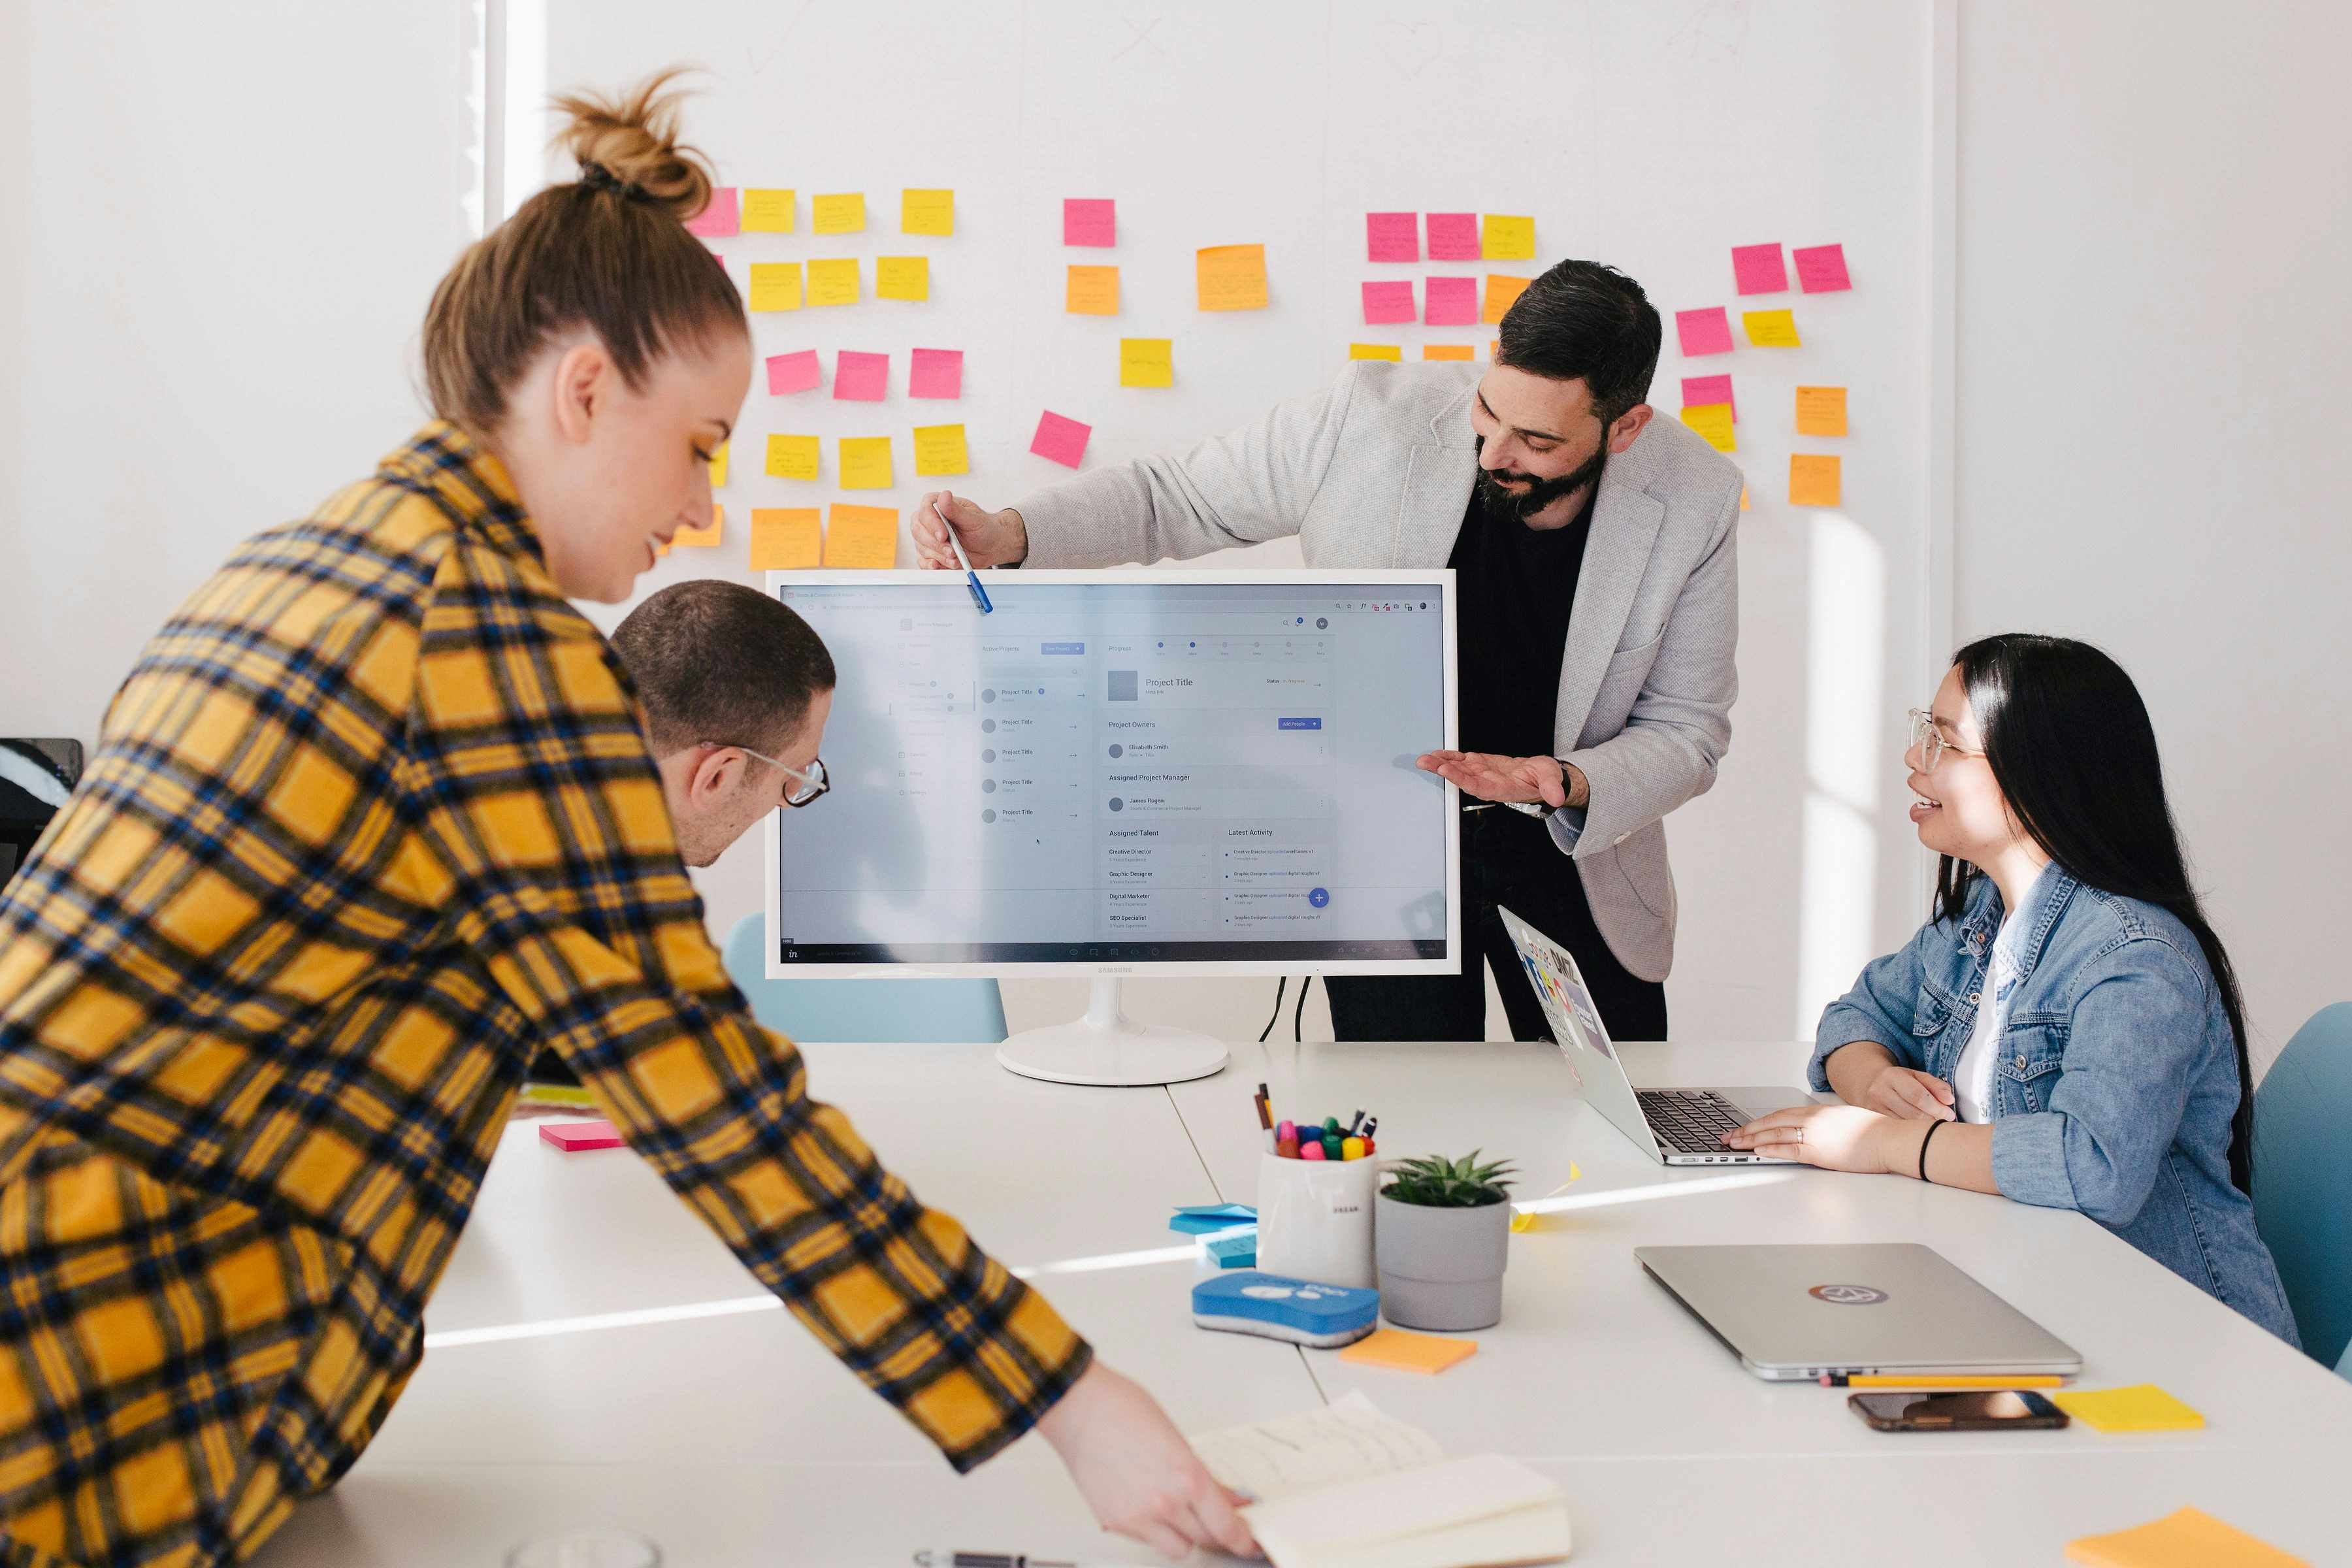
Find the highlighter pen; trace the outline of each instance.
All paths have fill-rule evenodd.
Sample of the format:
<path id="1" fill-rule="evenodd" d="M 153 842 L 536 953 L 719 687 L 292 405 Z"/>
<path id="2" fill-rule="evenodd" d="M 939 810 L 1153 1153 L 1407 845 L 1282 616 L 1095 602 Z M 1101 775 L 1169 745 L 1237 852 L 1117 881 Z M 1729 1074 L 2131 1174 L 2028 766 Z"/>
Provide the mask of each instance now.
<path id="1" fill-rule="evenodd" d="M 1942 1389 L 1972 1389 L 1993 1390 L 2054 1388 L 2063 1386 L 2063 1378 L 2050 1374 L 1973 1375 L 1927 1375 L 1917 1376 L 1825 1373 L 1819 1380 L 1822 1386 L 1837 1387 L 1937 1390 Z"/>
<path id="2" fill-rule="evenodd" d="M 948 519 L 942 509 L 935 501 L 934 510 L 947 533 L 958 562 L 966 574 L 969 591 L 978 609 L 984 615 L 992 613 L 992 605 L 972 567 L 951 522 Z"/>

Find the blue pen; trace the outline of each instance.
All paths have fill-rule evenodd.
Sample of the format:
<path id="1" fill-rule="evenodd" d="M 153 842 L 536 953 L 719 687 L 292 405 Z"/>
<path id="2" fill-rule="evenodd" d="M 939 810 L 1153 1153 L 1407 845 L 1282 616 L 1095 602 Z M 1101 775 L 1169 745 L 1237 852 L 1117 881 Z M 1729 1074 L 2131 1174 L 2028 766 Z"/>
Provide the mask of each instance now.
<path id="1" fill-rule="evenodd" d="M 968 588 L 978 609 L 984 615 L 992 613 L 992 605 L 968 558 L 952 524 L 938 503 L 934 501 L 934 510 L 946 531 L 953 552 L 960 564 L 966 573 Z"/>

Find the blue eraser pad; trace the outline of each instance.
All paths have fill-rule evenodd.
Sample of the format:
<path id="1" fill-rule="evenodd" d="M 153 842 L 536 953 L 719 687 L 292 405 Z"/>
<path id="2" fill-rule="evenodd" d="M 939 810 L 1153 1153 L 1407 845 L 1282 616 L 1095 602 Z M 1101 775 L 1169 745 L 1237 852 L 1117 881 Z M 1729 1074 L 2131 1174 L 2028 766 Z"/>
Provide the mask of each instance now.
<path id="1" fill-rule="evenodd" d="M 1346 1345 L 1372 1332 L 1379 1320 L 1379 1292 L 1375 1289 L 1332 1286 L 1250 1270 L 1204 1279 L 1192 1289 L 1192 1313 L 1197 1327 L 1247 1333 L 1322 1348 Z"/>
<path id="2" fill-rule="evenodd" d="M 1254 1224 L 1200 1238 L 1202 1254 L 1221 1268 L 1254 1268 L 1256 1261 L 1257 1228 Z"/>

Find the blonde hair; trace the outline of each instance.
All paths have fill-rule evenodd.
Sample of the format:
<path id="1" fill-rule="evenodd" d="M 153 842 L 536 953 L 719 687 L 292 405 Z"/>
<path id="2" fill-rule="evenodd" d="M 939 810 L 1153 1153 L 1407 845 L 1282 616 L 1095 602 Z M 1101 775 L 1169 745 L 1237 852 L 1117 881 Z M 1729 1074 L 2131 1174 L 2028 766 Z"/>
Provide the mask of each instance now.
<path id="1" fill-rule="evenodd" d="M 462 255 L 436 289 L 424 323 L 423 363 L 427 393 L 436 414 L 482 436 L 496 430 L 506 414 L 508 394 L 551 337 L 583 324 L 596 332 L 628 386 L 641 389 L 651 363 L 666 353 L 728 329 L 749 335 L 742 300 L 722 268 L 683 224 L 702 211 L 711 196 L 712 175 L 700 152 L 679 142 L 677 70 L 673 67 L 615 100 L 581 91 L 558 97 L 551 106 L 571 118 L 553 140 L 579 161 L 582 178 L 543 189 Z"/>

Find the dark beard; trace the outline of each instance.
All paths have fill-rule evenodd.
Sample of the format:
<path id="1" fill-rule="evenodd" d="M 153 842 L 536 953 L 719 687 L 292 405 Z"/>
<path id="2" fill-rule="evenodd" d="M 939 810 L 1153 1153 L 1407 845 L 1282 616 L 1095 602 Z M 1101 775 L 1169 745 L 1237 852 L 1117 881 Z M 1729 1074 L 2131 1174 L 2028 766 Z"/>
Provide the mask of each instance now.
<path id="1" fill-rule="evenodd" d="M 1497 482 L 1498 476 L 1480 468 L 1475 487 L 1484 510 L 1490 521 L 1522 524 L 1554 502 L 1589 485 L 1597 485 L 1610 456 L 1605 440 L 1591 459 L 1568 474 L 1551 479 L 1538 479 L 1529 475 L 1506 471 L 1510 479 L 1533 481 L 1524 492 L 1515 492 Z M 1477 450 L 1483 453 L 1483 438 L 1473 437 Z"/>

